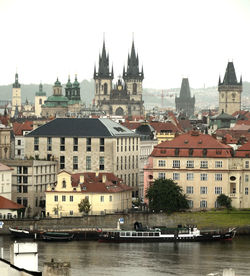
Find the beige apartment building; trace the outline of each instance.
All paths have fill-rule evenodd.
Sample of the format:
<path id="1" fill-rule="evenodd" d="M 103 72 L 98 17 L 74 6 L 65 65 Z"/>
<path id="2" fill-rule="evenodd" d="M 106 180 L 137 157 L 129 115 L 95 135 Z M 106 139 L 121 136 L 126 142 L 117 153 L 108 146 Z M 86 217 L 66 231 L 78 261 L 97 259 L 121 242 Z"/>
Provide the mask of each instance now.
<path id="1" fill-rule="evenodd" d="M 209 209 L 218 207 L 217 200 L 218 195 L 225 194 L 232 199 L 232 205 L 237 208 L 250 208 L 249 187 L 249 180 L 250 170 L 249 166 L 250 156 L 250 147 L 248 144 L 249 152 L 243 156 L 239 156 L 239 152 L 246 152 L 240 149 L 234 154 L 233 149 L 229 146 L 220 142 L 211 136 L 199 133 L 198 131 L 192 131 L 189 133 L 183 134 L 177 137 L 173 140 L 164 142 L 155 147 L 144 170 L 144 193 L 146 194 L 147 189 L 154 180 L 160 178 L 165 178 L 172 179 L 183 188 L 183 192 L 187 195 L 191 209 Z"/>
<path id="2" fill-rule="evenodd" d="M 12 193 L 11 197 L 12 201 L 16 202 L 22 205 L 26 208 L 24 216 L 29 217 L 45 215 L 45 192 L 50 186 L 54 186 L 56 181 L 57 169 L 57 162 L 53 161 L 39 160 L 17 160 L 1 160 L 1 162 L 8 166 L 12 168 Z"/>
<path id="3" fill-rule="evenodd" d="M 89 172 L 104 172 L 113 173 L 118 177 L 123 179 L 124 183 L 133 188 L 133 196 L 138 196 L 140 140 L 139 136 L 125 127 L 109 119 L 103 118 L 57 118 L 39 127 L 25 136 L 26 142 L 25 154 L 27 158 L 32 157 L 38 159 L 56 160 L 59 164 L 59 170 L 65 170 L 70 173 Z"/>

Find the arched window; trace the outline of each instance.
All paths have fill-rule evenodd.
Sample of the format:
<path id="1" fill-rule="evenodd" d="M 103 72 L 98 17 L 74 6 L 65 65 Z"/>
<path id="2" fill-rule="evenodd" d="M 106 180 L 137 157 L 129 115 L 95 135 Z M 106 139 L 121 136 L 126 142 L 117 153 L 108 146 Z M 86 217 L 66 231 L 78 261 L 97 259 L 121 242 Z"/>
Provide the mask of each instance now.
<path id="1" fill-rule="evenodd" d="M 66 181 L 64 179 L 62 182 L 62 188 L 66 188 Z"/>
<path id="2" fill-rule="evenodd" d="M 133 94 L 137 94 L 137 84 L 135 83 L 133 83 Z"/>
<path id="3" fill-rule="evenodd" d="M 39 103 L 41 106 L 42 102 L 42 99 L 39 99 Z"/>
<path id="4" fill-rule="evenodd" d="M 107 87 L 108 89 L 107 84 L 108 83 L 104 83 L 104 93 L 106 96 L 107 92 Z"/>

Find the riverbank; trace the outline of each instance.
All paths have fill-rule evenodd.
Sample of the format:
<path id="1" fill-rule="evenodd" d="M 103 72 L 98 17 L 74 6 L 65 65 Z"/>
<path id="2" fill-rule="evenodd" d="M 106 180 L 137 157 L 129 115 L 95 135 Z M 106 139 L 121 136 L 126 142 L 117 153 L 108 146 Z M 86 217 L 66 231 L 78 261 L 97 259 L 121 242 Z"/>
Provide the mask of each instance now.
<path id="1" fill-rule="evenodd" d="M 130 213 L 113 214 L 96 216 L 68 217 L 55 218 L 31 219 L 2 220 L 4 228 L 0 229 L 0 234 L 9 234 L 9 227 L 35 230 L 37 229 L 41 230 L 66 229 L 82 228 L 93 229 L 93 231 L 97 228 L 117 228 L 117 221 L 121 218 L 125 219 L 122 228 L 127 229 L 132 229 L 135 221 L 139 221 L 145 226 L 163 226 L 174 227 L 179 224 L 192 224 L 197 225 L 200 230 L 208 230 L 227 229 L 229 228 L 238 227 L 237 234 L 246 234 L 250 235 L 250 210 L 236 211 L 229 211 L 222 210 L 224 211 L 191 212 L 174 213 L 170 215 L 165 213 L 158 213 L 160 214 L 138 212 Z"/>

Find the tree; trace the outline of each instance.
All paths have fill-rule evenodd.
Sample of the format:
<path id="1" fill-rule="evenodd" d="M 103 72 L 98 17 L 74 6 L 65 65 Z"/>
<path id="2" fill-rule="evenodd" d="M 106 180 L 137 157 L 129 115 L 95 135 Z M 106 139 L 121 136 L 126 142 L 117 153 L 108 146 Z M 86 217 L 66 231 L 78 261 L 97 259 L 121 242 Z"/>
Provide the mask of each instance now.
<path id="1" fill-rule="evenodd" d="M 58 203 L 53 209 L 54 214 L 58 216 L 56 217 L 59 217 L 59 211 L 63 210 L 62 209 L 62 205 L 61 207 Z"/>
<path id="2" fill-rule="evenodd" d="M 187 196 L 183 194 L 183 191 L 181 187 L 171 179 L 158 179 L 154 181 L 154 183 L 148 189 L 146 194 L 146 198 L 148 198 L 149 202 L 149 209 L 152 211 L 156 212 L 165 211 L 171 213 L 177 211 L 183 210 L 189 208 L 188 201 L 186 197 Z"/>
<path id="3" fill-rule="evenodd" d="M 88 214 L 91 208 L 91 203 L 90 205 L 89 200 L 86 196 L 85 198 L 81 200 L 82 201 L 78 204 L 79 210 L 79 212 L 82 213 Z"/>
<path id="4" fill-rule="evenodd" d="M 224 207 L 226 207 L 229 211 L 229 209 L 233 209 L 232 208 L 231 202 L 232 202 L 231 198 L 230 198 L 224 194 L 220 194 L 217 198 L 217 202 L 219 206 Z"/>

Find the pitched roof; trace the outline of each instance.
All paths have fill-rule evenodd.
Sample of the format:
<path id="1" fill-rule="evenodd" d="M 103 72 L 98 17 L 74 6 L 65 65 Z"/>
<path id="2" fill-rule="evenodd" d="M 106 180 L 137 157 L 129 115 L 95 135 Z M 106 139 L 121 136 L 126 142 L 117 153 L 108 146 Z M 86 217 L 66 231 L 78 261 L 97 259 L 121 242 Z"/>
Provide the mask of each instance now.
<path id="1" fill-rule="evenodd" d="M 175 138 L 171 141 L 166 141 L 156 146 L 152 152 L 151 156 L 160 156 L 164 157 L 169 156 L 175 156 L 186 157 L 190 156 L 197 157 L 204 157 L 204 155 L 207 157 L 231 157 L 231 152 L 232 148 L 230 146 L 223 144 L 211 136 L 207 134 L 202 134 L 197 131 L 191 131 L 191 132 L 180 135 Z"/>
<path id="2" fill-rule="evenodd" d="M 109 119 L 105 118 L 57 118 L 39 127 L 26 135 L 29 137 L 34 137 L 36 136 L 41 137 L 106 137 L 133 136 L 137 136 L 135 133 L 123 126 Z"/>
<path id="3" fill-rule="evenodd" d="M 33 128 L 33 122 L 31 121 L 26 121 L 22 123 L 14 122 L 13 123 L 13 131 L 16 136 L 21 136 L 23 135 L 23 131 L 31 131 Z"/>
<path id="4" fill-rule="evenodd" d="M 224 77 L 223 83 L 221 84 L 226 85 L 238 85 L 238 84 L 237 80 L 234 66 L 233 62 L 228 62 L 226 70 Z"/>
<path id="5" fill-rule="evenodd" d="M 246 143 L 236 150 L 235 155 L 237 157 L 250 157 L 250 141 Z"/>
<path id="6" fill-rule="evenodd" d="M 8 199 L 4 197 L 0 196 L 0 209 L 9 209 L 16 210 L 24 208 L 24 206 L 16 203 L 15 202 Z"/>

